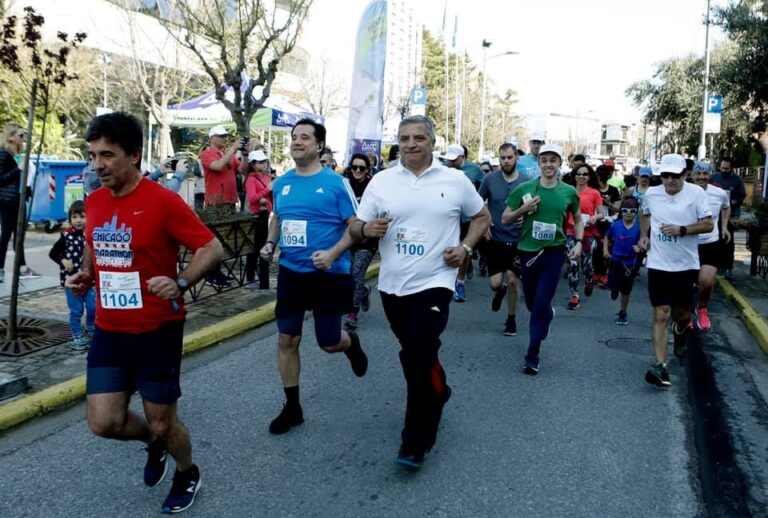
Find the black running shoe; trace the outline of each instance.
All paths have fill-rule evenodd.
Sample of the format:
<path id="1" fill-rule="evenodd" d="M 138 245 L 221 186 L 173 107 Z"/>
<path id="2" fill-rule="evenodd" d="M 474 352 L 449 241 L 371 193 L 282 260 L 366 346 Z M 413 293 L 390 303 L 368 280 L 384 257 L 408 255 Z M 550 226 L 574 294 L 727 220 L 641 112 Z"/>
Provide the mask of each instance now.
<path id="1" fill-rule="evenodd" d="M 502 305 L 503 301 L 508 289 L 507 285 L 502 284 L 500 288 L 494 292 L 494 295 L 492 300 L 491 307 L 492 311 L 498 312 Z"/>
<path id="2" fill-rule="evenodd" d="M 396 459 L 396 463 L 405 467 L 411 470 L 418 470 L 423 464 L 425 453 L 425 449 L 420 447 L 410 446 L 403 444 L 400 448 Z"/>
<path id="3" fill-rule="evenodd" d="M 523 369 L 524 374 L 534 376 L 538 375 L 539 371 L 539 360 L 526 356 L 525 365 Z"/>
<path id="4" fill-rule="evenodd" d="M 162 506 L 162 513 L 167 514 L 173 514 L 181 512 L 187 509 L 193 505 L 195 498 L 201 487 L 201 478 L 199 470 L 197 466 L 193 465 L 190 469 L 184 472 L 175 471 L 172 487 Z"/>
<path id="5" fill-rule="evenodd" d="M 293 427 L 301 424 L 304 422 L 302 409 L 300 405 L 296 405 L 295 408 L 284 405 L 282 410 L 278 416 L 269 424 L 269 432 L 276 435 L 286 433 Z"/>
<path id="6" fill-rule="evenodd" d="M 517 332 L 516 323 L 514 316 L 508 316 L 504 329 L 503 334 L 505 336 L 516 336 Z"/>
<path id="7" fill-rule="evenodd" d="M 361 347 L 359 338 L 356 332 L 352 331 L 347 331 L 351 340 L 351 345 L 345 352 L 350 362 L 354 374 L 358 377 L 362 377 L 366 374 L 368 366 L 368 360 L 367 356 Z"/>
<path id="8" fill-rule="evenodd" d="M 668 370 L 665 364 L 659 362 L 653 366 L 646 372 L 645 381 L 660 388 L 666 388 L 671 386 L 671 383 Z"/>
<path id="9" fill-rule="evenodd" d="M 161 440 L 157 439 L 145 448 L 147 455 L 147 460 L 144 469 L 144 483 L 149 487 L 153 487 L 160 483 L 166 475 L 168 469 L 167 456 L 167 451 L 164 444 Z"/>

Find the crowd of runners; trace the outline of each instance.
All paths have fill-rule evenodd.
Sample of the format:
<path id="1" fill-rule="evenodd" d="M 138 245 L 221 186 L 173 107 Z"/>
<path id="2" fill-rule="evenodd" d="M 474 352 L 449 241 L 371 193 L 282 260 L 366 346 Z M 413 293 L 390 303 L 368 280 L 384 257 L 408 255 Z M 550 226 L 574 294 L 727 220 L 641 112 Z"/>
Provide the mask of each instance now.
<path id="1" fill-rule="evenodd" d="M 475 274 L 488 277 L 491 315 L 507 308 L 497 324 L 501 341 L 518 334 L 518 299 L 528 308 L 527 351 L 519 366 L 525 375 L 537 376 L 553 320 L 558 310 L 577 311 L 599 289 L 611 295 L 588 301 L 605 309 L 606 318 L 620 326 L 630 323 L 630 298 L 636 277 L 644 271 L 654 316 L 648 330 L 653 340 L 653 362 L 644 379 L 659 388 L 672 385 L 666 365 L 668 330 L 672 326 L 674 355 L 686 355 L 686 335 L 694 324 L 705 332 L 711 325 L 707 308 L 716 271 L 729 269 L 732 219 L 742 202 L 730 159 L 722 158 L 714 175 L 712 165 L 669 153 L 648 167 L 638 167 L 625 178 L 617 178 L 610 163 L 593 168 L 581 155 L 566 160 L 560 147 L 532 133 L 527 155 L 510 143 L 499 146 L 497 162 L 471 163 L 466 148 L 452 144 L 443 155 L 435 151 L 435 127 L 427 116 L 409 116 L 398 125 L 398 151 L 380 171 L 364 153 L 351 156 L 343 175 L 334 171 L 333 154 L 327 155 L 325 126 L 307 118 L 292 128 L 290 153 L 296 167 L 272 181 L 259 181 L 249 188 L 258 194 L 253 206 L 270 211 L 269 227 L 259 260 L 271 262 L 279 249 L 276 308 L 278 373 L 286 401 L 267 429 L 281 435 L 304 422 L 300 391 L 300 350 L 307 312 L 311 312 L 316 343 L 325 353 L 343 353 L 354 376 L 365 377 L 369 365 L 360 335 L 372 296 L 364 275 L 377 253 L 380 258 L 378 290 L 386 319 L 400 347 L 399 356 L 407 389 L 404 420 L 396 463 L 417 470 L 436 441 L 443 409 L 453 393 L 438 354 L 452 303 L 475 303 L 464 282 Z M 80 296 L 95 285 L 97 305 L 87 370 L 88 422 L 95 435 L 123 440 L 139 440 L 148 444 L 144 483 L 155 486 L 166 476 L 169 454 L 177 462 L 174 482 L 162 510 L 171 514 L 189 508 L 201 486 L 200 469 L 193 463 L 190 436 L 176 413 L 185 310 L 183 292 L 216 271 L 223 252 L 220 243 L 181 198 L 140 175 L 142 125 L 132 116 L 115 112 L 94 118 L 86 134 L 93 168 L 103 186 L 86 199 L 85 247 L 78 272 L 65 275 L 65 288 Z M 223 129 L 208 134 L 217 145 L 204 164 L 209 181 L 220 190 L 206 194 L 206 204 L 217 197 L 236 201 L 236 170 L 263 172 L 268 157 L 261 148 L 244 153 L 246 164 L 236 160 L 245 143 L 226 144 Z M 127 405 L 135 390 L 142 396 L 145 418 L 131 412 Z M 185 270 L 176 271 L 179 245 L 194 252 Z M 568 279 L 569 299 L 555 299 L 560 279 Z"/>

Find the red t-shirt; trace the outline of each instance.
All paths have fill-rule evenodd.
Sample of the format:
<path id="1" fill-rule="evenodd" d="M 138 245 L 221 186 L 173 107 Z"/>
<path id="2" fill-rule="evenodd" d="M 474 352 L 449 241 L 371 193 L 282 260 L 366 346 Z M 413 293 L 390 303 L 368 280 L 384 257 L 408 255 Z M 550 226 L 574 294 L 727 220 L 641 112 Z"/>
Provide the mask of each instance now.
<path id="1" fill-rule="evenodd" d="M 180 308 L 175 311 L 172 301 L 161 299 L 147 291 L 147 282 L 151 277 L 164 276 L 177 279 L 177 257 L 181 244 L 193 251 L 210 242 L 215 236 L 180 197 L 165 187 L 143 178 L 136 189 L 124 197 L 113 197 L 111 191 L 105 188 L 94 191 L 86 200 L 87 223 L 86 238 L 91 251 L 98 300 L 96 318 L 96 324 L 103 330 L 136 334 L 151 331 L 172 320 L 184 320 L 186 315 L 182 297 L 176 300 Z"/>
<path id="2" fill-rule="evenodd" d="M 582 191 L 577 193 L 580 200 L 580 210 L 582 214 L 589 216 L 595 215 L 598 207 L 602 205 L 602 197 L 599 191 L 593 188 L 589 187 Z M 594 224 L 589 226 L 585 226 L 584 233 L 584 237 L 594 237 L 598 235 L 597 225 Z M 572 214 L 568 213 L 568 219 L 566 227 L 566 233 L 570 235 L 574 235 L 573 220 Z"/>
<path id="3" fill-rule="evenodd" d="M 273 210 L 272 191 L 272 182 L 270 176 L 266 174 L 250 173 L 246 179 L 245 184 L 245 188 L 248 213 L 257 213 L 261 208 L 260 199 L 266 199 L 266 207 L 270 212 Z"/>
<path id="4" fill-rule="evenodd" d="M 219 160 L 224 156 L 224 152 L 212 147 L 208 147 L 200 154 L 200 159 L 203 169 L 205 185 L 205 206 L 223 203 L 234 203 L 238 201 L 237 190 L 236 175 L 240 165 L 239 160 L 233 156 L 227 164 L 220 171 L 211 170 L 210 165 Z"/>

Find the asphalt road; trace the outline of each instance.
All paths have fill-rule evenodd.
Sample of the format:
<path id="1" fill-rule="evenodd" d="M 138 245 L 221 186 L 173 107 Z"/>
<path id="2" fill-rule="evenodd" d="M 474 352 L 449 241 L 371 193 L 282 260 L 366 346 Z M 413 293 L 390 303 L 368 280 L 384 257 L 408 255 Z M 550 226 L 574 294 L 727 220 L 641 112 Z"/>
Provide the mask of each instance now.
<path id="1" fill-rule="evenodd" d="M 360 380 L 353 376 L 345 356 L 323 354 L 309 335 L 303 344 L 301 392 L 306 423 L 283 436 L 270 436 L 266 427 L 282 406 L 282 393 L 275 367 L 275 328 L 273 324 L 186 360 L 180 414 L 190 429 L 204 484 L 195 505 L 185 516 L 483 517 L 530 516 L 564 517 L 705 516 L 685 369 L 676 361 L 670 362 L 674 387 L 664 392 L 645 384 L 643 376 L 651 361 L 650 313 L 644 277 L 637 283 L 626 327 L 613 324 L 617 303 L 611 302 L 606 291 L 598 290 L 576 311 L 566 311 L 566 282 L 562 279 L 556 300 L 557 316 L 543 351 L 540 376 L 532 379 L 520 372 L 527 341 L 527 311 L 518 313 L 519 335 L 511 338 L 501 336 L 504 313 L 491 314 L 486 279 L 476 278 L 468 284 L 469 303 L 451 305 L 451 319 L 443 341 L 442 358 L 454 396 L 446 407 L 437 444 L 419 473 L 404 472 L 395 463 L 406 392 L 397 357 L 398 348 L 388 328 L 376 296 L 370 313 L 361 317 L 360 336 L 371 361 L 368 375 Z M 141 476 L 145 456 L 140 444 L 102 440 L 89 434 L 81 404 L 59 415 L 32 423 L 0 439 L 0 517 L 96 516 L 150 516 L 157 513 L 171 482 L 147 490 Z"/>

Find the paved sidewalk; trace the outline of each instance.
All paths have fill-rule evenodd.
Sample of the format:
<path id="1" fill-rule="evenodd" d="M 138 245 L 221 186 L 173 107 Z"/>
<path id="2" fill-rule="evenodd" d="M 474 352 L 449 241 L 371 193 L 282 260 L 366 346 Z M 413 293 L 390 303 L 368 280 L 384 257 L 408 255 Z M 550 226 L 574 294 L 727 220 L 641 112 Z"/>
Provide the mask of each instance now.
<path id="1" fill-rule="evenodd" d="M 69 349 L 65 343 L 18 358 L 0 357 L 0 373 L 27 376 L 29 385 L 28 393 L 36 392 L 63 381 L 84 373 L 87 352 L 76 352 Z M 226 320 L 245 311 L 253 309 L 273 300 L 275 295 L 275 289 L 263 290 L 240 287 L 188 305 L 187 323 L 185 327 L 185 336 L 200 329 Z M 53 287 L 44 287 L 38 290 L 22 293 L 19 298 L 19 315 L 68 322 L 68 312 L 64 293 L 62 288 L 57 284 Z M 9 297 L 0 297 L 0 314 L 7 316 Z M 49 278 L 35 280 L 44 286 L 51 283 Z M 271 280 L 272 288 L 277 284 L 274 276 Z"/>

